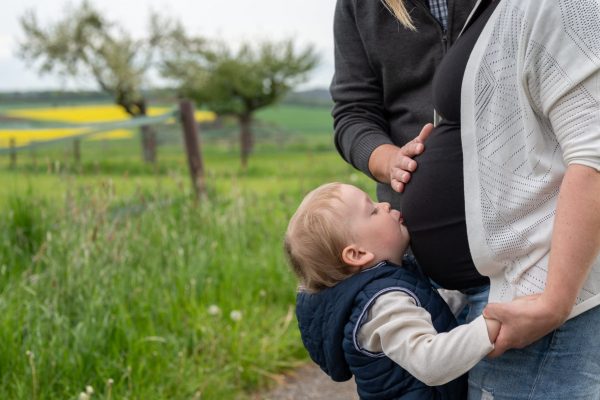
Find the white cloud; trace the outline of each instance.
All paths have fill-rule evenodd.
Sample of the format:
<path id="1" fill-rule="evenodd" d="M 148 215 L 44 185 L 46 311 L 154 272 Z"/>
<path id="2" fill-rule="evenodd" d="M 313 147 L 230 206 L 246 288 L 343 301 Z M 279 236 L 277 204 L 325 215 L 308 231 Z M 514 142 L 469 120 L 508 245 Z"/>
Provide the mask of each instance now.
<path id="1" fill-rule="evenodd" d="M 12 47 L 13 43 L 12 37 L 6 34 L 0 34 L 0 60 L 10 59 L 13 55 L 13 51 L 14 51 Z"/>

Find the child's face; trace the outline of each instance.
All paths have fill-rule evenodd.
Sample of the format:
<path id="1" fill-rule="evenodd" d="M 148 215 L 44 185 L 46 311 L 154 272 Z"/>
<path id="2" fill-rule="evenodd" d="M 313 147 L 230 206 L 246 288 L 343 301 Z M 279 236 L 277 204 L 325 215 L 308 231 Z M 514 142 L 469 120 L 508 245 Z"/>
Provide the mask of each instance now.
<path id="1" fill-rule="evenodd" d="M 389 203 L 374 203 L 365 192 L 352 185 L 342 185 L 341 192 L 341 198 L 347 210 L 352 235 L 357 245 L 374 254 L 376 262 L 386 260 L 400 264 L 404 253 L 409 244 L 409 233 L 403 223 L 403 219 L 400 212 L 391 208 Z"/>

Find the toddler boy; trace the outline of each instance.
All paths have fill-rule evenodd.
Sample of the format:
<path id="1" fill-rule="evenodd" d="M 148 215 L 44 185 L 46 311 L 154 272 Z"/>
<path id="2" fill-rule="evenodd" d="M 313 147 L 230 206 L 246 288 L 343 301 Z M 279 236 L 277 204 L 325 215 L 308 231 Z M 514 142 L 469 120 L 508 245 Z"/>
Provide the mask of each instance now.
<path id="1" fill-rule="evenodd" d="M 285 237 L 284 246 L 289 262 L 300 281 L 296 312 L 303 342 L 313 360 L 335 381 L 345 381 L 354 375 L 360 399 L 466 399 L 466 372 L 491 351 L 500 327 L 499 322 L 479 317 L 469 324 L 458 326 L 450 309 L 410 257 L 404 256 L 409 243 L 409 235 L 399 211 L 392 209 L 388 203 L 373 203 L 366 193 L 354 186 L 340 183 L 330 183 L 319 187 L 307 195 L 290 221 Z"/>

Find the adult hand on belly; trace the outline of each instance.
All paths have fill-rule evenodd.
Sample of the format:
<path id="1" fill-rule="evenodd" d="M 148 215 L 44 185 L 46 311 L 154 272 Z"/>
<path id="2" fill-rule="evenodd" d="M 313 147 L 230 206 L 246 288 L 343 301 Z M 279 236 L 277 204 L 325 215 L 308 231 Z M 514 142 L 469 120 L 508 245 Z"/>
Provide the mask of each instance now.
<path id="1" fill-rule="evenodd" d="M 424 143 L 431 133 L 433 129 L 433 124 L 426 124 L 422 129 L 418 136 L 403 146 L 399 147 L 392 145 L 382 145 L 378 147 L 373 151 L 369 160 L 369 169 L 374 177 L 380 182 L 389 183 L 393 190 L 399 192 L 403 192 L 406 184 L 410 181 L 411 175 L 417 168 L 417 163 L 413 158 L 423 153 L 425 149 Z"/>

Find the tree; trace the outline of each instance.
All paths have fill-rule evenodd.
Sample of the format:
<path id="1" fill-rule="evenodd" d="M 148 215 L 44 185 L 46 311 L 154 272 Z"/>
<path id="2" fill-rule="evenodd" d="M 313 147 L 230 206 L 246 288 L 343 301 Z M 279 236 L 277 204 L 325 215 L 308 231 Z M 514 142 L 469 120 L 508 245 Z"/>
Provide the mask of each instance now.
<path id="1" fill-rule="evenodd" d="M 248 157 L 253 147 L 253 137 L 252 124 L 254 112 L 279 101 L 296 85 L 304 81 L 309 73 L 317 64 L 318 58 L 311 45 L 297 51 L 292 40 L 286 40 L 279 42 L 263 42 L 254 46 L 247 43 L 241 45 L 237 51 L 232 50 L 222 42 L 215 42 L 210 45 L 201 40 L 188 37 L 180 28 L 174 35 L 170 35 L 167 46 L 163 47 L 162 68 L 163 75 L 178 82 L 180 94 L 189 98 L 221 115 L 232 115 L 237 118 L 240 128 L 240 141 L 241 161 L 243 168 L 247 166 Z"/>
<path id="2" fill-rule="evenodd" d="M 153 35 L 143 39 L 135 40 L 120 26 L 107 20 L 88 2 L 84 0 L 79 7 L 67 10 L 60 21 L 45 27 L 41 26 L 34 11 L 30 10 L 21 17 L 20 22 L 26 38 L 19 44 L 19 56 L 30 64 L 39 63 L 40 74 L 54 72 L 67 77 L 90 77 L 98 84 L 99 88 L 112 96 L 116 104 L 122 107 L 131 117 L 139 117 L 147 115 L 147 102 L 142 90 L 153 61 L 160 38 Z M 142 126 L 141 130 L 144 161 L 154 162 L 156 158 L 156 134 L 150 126 Z M 159 21 L 154 15 L 151 19 L 151 32 L 155 33 L 160 32 Z"/>

